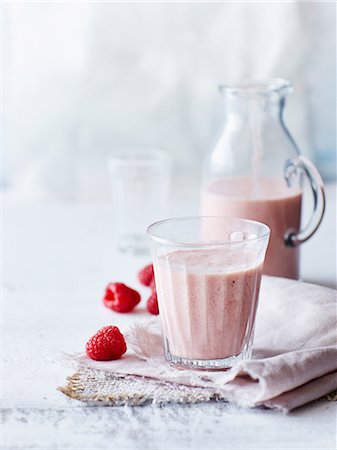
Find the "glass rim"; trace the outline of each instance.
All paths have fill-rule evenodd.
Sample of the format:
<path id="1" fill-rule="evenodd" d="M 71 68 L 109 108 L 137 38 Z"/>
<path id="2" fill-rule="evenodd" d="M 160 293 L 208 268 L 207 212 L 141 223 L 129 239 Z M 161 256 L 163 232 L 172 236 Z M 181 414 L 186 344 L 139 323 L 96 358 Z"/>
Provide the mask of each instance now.
<path id="1" fill-rule="evenodd" d="M 267 95 L 273 93 L 278 93 L 291 92 L 293 89 L 293 85 L 289 80 L 282 78 L 268 78 L 270 79 L 254 80 L 249 80 L 236 84 L 223 84 L 219 85 L 219 89 L 221 93 L 228 94 L 244 94 L 251 95 L 258 94 Z"/>
<path id="2" fill-rule="evenodd" d="M 177 217 L 167 218 L 153 223 L 148 227 L 146 231 L 149 238 L 156 242 L 164 244 L 185 247 L 203 247 L 217 247 L 248 243 L 257 242 L 265 239 L 270 236 L 271 230 L 269 226 L 261 222 L 253 220 L 237 217 L 215 216 L 186 216 L 182 217 Z M 153 233 L 153 229 L 163 224 L 171 222 L 171 223 L 178 222 L 203 220 L 201 219 L 206 219 L 228 221 L 238 221 L 244 223 L 248 223 L 260 226 L 265 231 L 258 236 L 249 238 L 232 241 L 228 240 L 221 240 L 214 242 L 205 242 L 201 243 L 185 242 L 177 240 L 163 238 Z"/>
<path id="3" fill-rule="evenodd" d="M 157 164 L 161 162 L 170 163 L 171 159 L 169 154 L 166 150 L 162 148 L 146 147 L 126 147 L 113 150 L 110 154 L 108 158 L 108 163 L 110 167 L 117 166 L 127 166 L 131 164 L 144 165 L 148 165 Z"/>

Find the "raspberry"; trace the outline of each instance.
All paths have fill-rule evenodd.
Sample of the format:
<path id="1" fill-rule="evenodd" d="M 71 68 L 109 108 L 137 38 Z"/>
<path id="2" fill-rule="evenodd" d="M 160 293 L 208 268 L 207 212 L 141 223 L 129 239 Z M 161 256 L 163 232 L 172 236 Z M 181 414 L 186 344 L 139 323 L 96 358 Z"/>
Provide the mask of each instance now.
<path id="1" fill-rule="evenodd" d="M 111 283 L 106 287 L 105 294 L 103 300 L 104 305 L 108 308 L 113 310 L 117 312 L 124 313 L 129 312 L 140 302 L 141 298 L 139 293 L 122 283 Z"/>
<path id="2" fill-rule="evenodd" d="M 151 264 L 148 265 L 143 268 L 143 269 L 138 272 L 138 279 L 141 284 L 151 287 L 154 283 L 154 274 L 153 265 Z"/>
<path id="3" fill-rule="evenodd" d="M 154 315 L 158 315 L 159 313 L 159 309 L 158 304 L 157 295 L 156 291 L 154 291 L 149 298 L 147 302 L 147 309 L 150 313 Z"/>
<path id="4" fill-rule="evenodd" d="M 117 326 L 106 326 L 101 329 L 93 336 L 89 340 L 86 345 L 86 353 L 88 357 L 94 360 L 101 361 L 115 360 L 120 358 L 127 350 L 126 344 L 124 338 Z"/>

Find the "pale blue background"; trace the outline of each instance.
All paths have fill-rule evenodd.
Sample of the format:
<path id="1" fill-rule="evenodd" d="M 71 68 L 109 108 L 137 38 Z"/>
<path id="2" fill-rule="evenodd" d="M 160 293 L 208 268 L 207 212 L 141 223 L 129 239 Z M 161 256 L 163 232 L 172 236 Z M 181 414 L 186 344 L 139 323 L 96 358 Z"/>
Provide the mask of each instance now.
<path id="1" fill-rule="evenodd" d="M 23 199 L 49 199 L 96 200 L 108 197 L 109 183 L 105 162 L 113 148 L 136 146 L 166 147 L 172 155 L 177 172 L 199 173 L 203 156 L 210 147 L 222 119 L 222 100 L 217 91 L 217 84 L 251 78 L 277 76 L 291 79 L 295 87 L 287 108 L 287 122 L 303 152 L 316 161 L 326 179 L 334 178 L 336 167 L 336 7 L 334 3 L 300 2 L 147 3 L 139 2 L 130 3 L 68 2 L 16 3 L 6 2 L 3 7 L 3 63 L 3 128 L 4 160 L 3 183 L 12 194 Z"/>

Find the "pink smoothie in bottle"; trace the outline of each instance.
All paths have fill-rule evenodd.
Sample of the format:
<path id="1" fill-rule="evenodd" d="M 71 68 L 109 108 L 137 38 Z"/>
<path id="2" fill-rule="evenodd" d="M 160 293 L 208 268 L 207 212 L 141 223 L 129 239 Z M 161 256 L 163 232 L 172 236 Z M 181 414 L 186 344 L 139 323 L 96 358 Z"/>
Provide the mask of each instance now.
<path id="1" fill-rule="evenodd" d="M 271 237 L 265 260 L 263 273 L 271 275 L 297 279 L 299 275 L 299 247 L 287 247 L 284 242 L 284 234 L 290 229 L 299 230 L 300 225 L 302 193 L 299 188 L 288 188 L 286 184 L 271 178 L 262 178 L 256 183 L 250 178 L 231 178 L 217 181 L 205 187 L 202 192 L 201 201 L 201 215 L 209 216 L 239 217 L 258 221 L 267 224 L 271 229 Z"/>
<path id="2" fill-rule="evenodd" d="M 211 360 L 222 359 L 243 354 L 249 355 L 262 269 L 262 264 L 255 251 L 235 250 L 197 250 L 179 250 L 159 256 L 155 265 L 155 272 L 160 312 L 162 323 L 165 349 L 172 355 L 191 360 Z"/>

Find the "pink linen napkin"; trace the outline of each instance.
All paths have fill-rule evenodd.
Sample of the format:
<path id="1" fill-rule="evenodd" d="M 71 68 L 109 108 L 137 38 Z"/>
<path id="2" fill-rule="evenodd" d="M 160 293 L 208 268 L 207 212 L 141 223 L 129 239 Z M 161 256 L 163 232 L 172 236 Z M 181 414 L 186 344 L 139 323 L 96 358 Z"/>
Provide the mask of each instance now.
<path id="1" fill-rule="evenodd" d="M 84 355 L 73 357 L 80 364 L 116 374 L 133 375 L 155 379 L 164 382 L 206 388 L 219 394 L 223 398 L 242 406 L 251 407 L 262 405 L 286 412 L 325 395 L 337 389 L 337 291 L 308 283 L 273 277 L 263 276 L 256 325 L 253 355 L 251 360 L 238 362 L 230 371 L 183 370 L 172 367 L 163 359 L 162 340 L 160 332 L 159 319 L 145 323 L 135 323 L 126 334 L 127 343 L 133 350 L 117 361 L 102 362 L 92 361 Z"/>

